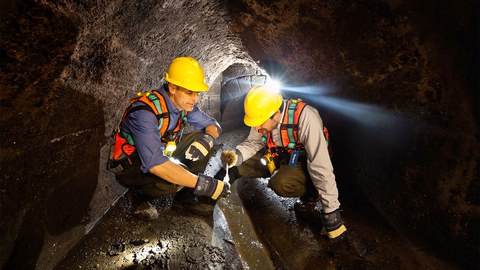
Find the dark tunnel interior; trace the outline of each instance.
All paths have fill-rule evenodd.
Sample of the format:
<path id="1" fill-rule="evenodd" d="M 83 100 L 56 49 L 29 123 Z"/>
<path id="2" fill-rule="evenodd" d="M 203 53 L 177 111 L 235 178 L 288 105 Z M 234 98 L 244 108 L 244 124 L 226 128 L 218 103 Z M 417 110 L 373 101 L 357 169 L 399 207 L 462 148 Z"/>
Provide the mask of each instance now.
<path id="1" fill-rule="evenodd" d="M 245 0 L 223 1 L 213 0 L 79 1 L 69 0 L 57 1 L 5 0 L 0 5 L 1 26 L 0 51 L 1 111 L 0 200 L 0 269 L 423 269 L 480 269 L 479 112 L 479 1 L 387 1 Z M 331 242 L 320 235 L 321 224 L 317 215 L 302 217 L 293 211 L 294 198 L 280 198 L 267 187 L 267 179 L 241 179 L 235 183 L 231 197 L 218 202 L 211 217 L 199 217 L 172 208 L 172 198 L 167 197 L 155 203 L 162 217 L 150 223 L 136 220 L 129 215 L 125 189 L 106 168 L 113 133 L 129 101 L 137 92 L 158 89 L 165 81 L 165 70 L 172 59 L 179 56 L 191 56 L 198 60 L 204 70 L 209 90 L 202 95 L 197 106 L 218 120 L 223 129 L 206 172 L 213 176 L 219 168 L 218 155 L 222 149 L 233 148 L 248 135 L 248 129 L 243 123 L 245 95 L 252 86 L 264 84 L 269 78 L 279 80 L 283 98 L 300 98 L 317 109 L 331 136 L 332 160 L 349 237 L 339 242 Z"/>

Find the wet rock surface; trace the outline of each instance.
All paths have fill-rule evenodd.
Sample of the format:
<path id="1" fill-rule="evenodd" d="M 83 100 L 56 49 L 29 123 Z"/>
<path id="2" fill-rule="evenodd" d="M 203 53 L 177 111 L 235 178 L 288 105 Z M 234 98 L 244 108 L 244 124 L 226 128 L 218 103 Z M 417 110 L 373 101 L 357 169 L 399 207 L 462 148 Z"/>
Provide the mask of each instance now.
<path id="1" fill-rule="evenodd" d="M 333 160 L 346 219 L 351 229 L 360 228 L 371 235 L 357 236 L 346 249 L 358 248 L 358 252 L 341 252 L 332 246 L 323 259 L 337 261 L 344 257 L 361 258 L 358 264 L 363 268 L 395 266 L 390 258 L 386 264 L 377 262 L 389 249 L 385 240 L 377 247 L 369 240 L 379 231 L 369 229 L 384 221 L 416 246 L 425 247 L 467 269 L 478 269 L 480 220 L 478 165 L 479 148 L 478 135 L 478 1 L 295 1 L 281 0 L 185 1 L 177 0 L 155 1 L 5 1 L 1 2 L 0 77 L 1 162 L 0 183 L 0 267 L 7 269 L 51 269 L 96 223 L 124 191 L 105 168 L 110 136 L 130 98 L 138 91 L 152 90 L 163 82 L 163 73 L 171 58 L 181 55 L 190 55 L 200 60 L 212 90 L 200 100 L 199 106 L 215 115 L 234 118 L 241 114 L 241 95 L 236 95 L 235 79 L 226 84 L 228 91 L 222 92 L 221 74 L 234 63 L 245 63 L 253 65 L 246 75 L 259 75 L 257 64 L 267 68 L 270 74 L 282 74 L 295 92 L 287 92 L 285 96 L 301 97 L 317 106 L 331 134 L 334 151 Z M 151 234 L 133 235 L 114 237 L 102 244 L 102 256 L 111 251 L 114 259 L 127 253 L 129 248 L 159 244 Z M 261 244 L 252 236 L 235 239 L 227 235 L 212 246 L 230 250 L 241 242 L 257 252 L 278 241 L 281 247 L 291 242 L 277 240 Z M 179 254 L 188 267 L 198 260 L 198 247 L 186 245 Z M 162 268 L 173 262 L 171 258 L 151 254 Z M 240 118 L 224 122 L 229 129 L 242 124 Z M 235 97 L 230 110 L 223 101 Z M 137 239 L 149 239 L 148 243 L 135 245 Z M 225 226 L 214 223 L 212 228 L 225 230 Z M 125 226 L 135 226 L 125 215 Z M 360 226 L 363 218 L 372 223 L 367 226 Z M 370 213 L 378 214 L 382 219 L 370 218 Z M 273 258 L 291 257 L 288 252 Z M 223 217 L 236 216 L 222 210 Z M 246 85 L 256 82 L 245 78 Z M 269 197 L 272 206 L 278 201 Z M 247 261 L 258 261 L 253 255 Z M 394 239 L 387 234 L 383 239 Z"/>
<path id="2" fill-rule="evenodd" d="M 213 87 L 215 78 L 233 62 L 252 62 L 244 51 L 237 49 L 241 41 L 230 33 L 217 2 L 148 1 L 141 4 L 135 2 L 87 1 L 83 2 L 27 1 L 6 1 L 0 3 L 2 21 L 0 25 L 1 37 L 0 50 L 1 72 L 0 117 L 2 129 L 0 135 L 2 142 L 0 158 L 1 168 L 0 196 L 1 218 L 1 238 L 0 267 L 20 269 L 51 269 L 95 224 L 124 190 L 116 184 L 112 174 L 105 170 L 110 137 L 131 97 L 138 91 L 148 91 L 160 87 L 167 64 L 176 56 L 187 55 L 197 58 L 205 69 L 208 83 Z M 209 106 L 208 100 L 202 107 Z"/>
<path id="3" fill-rule="evenodd" d="M 346 235 L 340 240 L 331 241 L 326 236 L 321 234 L 320 210 L 317 205 L 316 212 L 310 213 L 295 212 L 293 208 L 296 198 L 283 198 L 279 197 L 267 187 L 268 179 L 242 179 L 238 182 L 239 187 L 238 192 L 257 229 L 258 233 L 271 251 L 272 259 L 281 269 L 438 269 L 460 269 L 462 268 L 432 253 L 428 247 L 416 245 L 394 231 L 387 223 L 377 216 L 360 214 L 348 206 L 342 206 L 342 215 L 347 227 Z"/>
<path id="4" fill-rule="evenodd" d="M 163 197 L 152 202 L 159 212 L 159 219 L 151 221 L 142 221 L 135 218 L 131 215 L 131 205 L 124 196 L 104 215 L 98 225 L 70 252 L 66 258 L 57 265 L 54 269 L 212 269 L 274 269 L 267 250 L 259 241 L 237 195 L 233 195 L 218 202 L 214 208 L 209 208 L 211 212 L 200 215 L 190 205 L 175 201 L 175 195 Z M 207 166 L 206 173 L 211 175 L 220 168 L 219 156 L 226 140 L 240 140 L 245 133 L 231 133 L 220 139 L 220 145 L 216 147 L 215 156 Z"/>
<path id="5" fill-rule="evenodd" d="M 317 105 L 324 122 L 329 129 L 334 150 L 333 160 L 344 202 L 362 212 L 378 211 L 391 226 L 416 241 L 430 245 L 445 256 L 460 261 L 467 268 L 478 268 L 480 215 L 478 164 L 479 149 L 478 132 L 479 46 L 478 1 L 451 2 L 437 1 L 296 1 L 241 0 L 229 2 L 230 14 L 236 14 L 231 30 L 239 34 L 254 59 L 275 64 L 271 70 L 281 74 L 280 79 L 286 79 L 284 92 L 289 96 L 300 97 L 311 104 Z"/>
<path id="6" fill-rule="evenodd" d="M 186 211 L 176 210 L 170 210 L 172 198 L 167 197 L 154 202 L 155 206 L 159 211 L 160 215 L 159 219 L 152 221 L 142 221 L 133 217 L 130 212 L 130 205 L 123 196 L 110 210 L 101 221 L 85 238 L 55 269 L 190 269 L 240 269 L 241 265 L 238 256 L 227 249 L 231 246 L 230 239 L 220 239 L 217 245 L 212 244 L 214 213 L 207 217 L 197 216 Z"/>
<path id="7" fill-rule="evenodd" d="M 268 179 L 252 179 L 242 178 L 234 183 L 232 195 L 219 201 L 211 214 L 204 216 L 193 214 L 186 208 L 172 208 L 174 197 L 166 197 L 154 202 L 160 214 L 159 220 L 147 222 L 138 220 L 130 215 L 128 201 L 122 197 L 93 230 L 55 269 L 270 269 L 432 269 L 456 270 L 462 268 L 431 252 L 431 248 L 413 243 L 394 231 L 379 215 L 360 213 L 348 206 L 343 206 L 342 214 L 348 229 L 346 236 L 339 241 L 331 241 L 321 233 L 321 224 L 318 206 L 314 213 L 299 213 L 292 210 L 296 198 L 281 198 L 266 186 Z M 220 141 L 216 154 L 207 167 L 206 173 L 216 172 L 219 167 L 219 154 L 223 148 L 231 148 L 245 137 L 248 130 L 243 129 L 226 133 Z"/>
<path id="8" fill-rule="evenodd" d="M 293 199 L 280 198 L 267 188 L 265 179 L 241 179 L 235 185 L 244 204 L 239 212 L 238 204 L 232 203 L 231 198 L 220 201 L 212 214 L 206 217 L 200 216 L 181 210 L 171 210 L 169 198 L 154 202 L 160 214 L 159 220 L 146 222 L 136 219 L 130 215 L 128 201 L 123 197 L 110 210 L 93 230 L 53 269 L 313 269 L 449 269 L 453 270 L 462 268 L 431 253 L 428 248 L 415 245 L 394 231 L 385 222 L 374 217 L 364 216 L 345 206 L 342 213 L 348 228 L 347 235 L 341 240 L 333 242 L 320 233 L 321 227 L 319 214 L 298 214 L 293 211 Z M 243 234 L 248 235 L 235 220 L 242 211 L 247 212 L 255 225 L 257 236 L 248 236 L 249 245 L 257 245 L 256 249 L 245 250 L 241 239 Z M 256 261 L 248 261 L 254 256 L 262 253 L 269 254 Z M 225 222 L 227 227 L 220 230 L 215 222 Z M 232 237 L 233 232 L 238 234 Z"/>

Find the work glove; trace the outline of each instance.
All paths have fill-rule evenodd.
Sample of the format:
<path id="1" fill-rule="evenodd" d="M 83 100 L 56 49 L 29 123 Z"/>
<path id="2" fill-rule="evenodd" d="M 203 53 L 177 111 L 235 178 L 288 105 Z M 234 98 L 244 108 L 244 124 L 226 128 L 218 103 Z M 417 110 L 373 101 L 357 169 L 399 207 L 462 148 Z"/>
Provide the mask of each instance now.
<path id="1" fill-rule="evenodd" d="M 235 150 L 226 149 L 228 150 L 222 150 L 221 156 L 220 158 L 222 162 L 222 165 L 225 169 L 228 165 L 228 168 L 230 168 L 237 165 L 238 160 L 238 156 Z"/>
<path id="2" fill-rule="evenodd" d="M 347 230 L 344 224 L 340 214 L 340 210 L 338 209 L 334 211 L 329 213 L 321 213 L 321 220 L 323 225 L 322 234 L 327 235 L 331 240 L 336 239 L 336 238 L 341 236 Z"/>
<path id="3" fill-rule="evenodd" d="M 221 197 L 226 197 L 231 193 L 230 189 L 230 185 L 228 182 L 224 182 L 203 174 L 199 174 L 198 179 L 193 192 L 194 194 L 202 196 L 208 196 L 215 200 Z"/>
<path id="4" fill-rule="evenodd" d="M 214 144 L 215 139 L 211 136 L 207 134 L 199 134 L 196 138 L 194 142 L 189 146 L 185 154 L 185 158 L 194 161 L 196 161 L 206 156 L 212 148 Z"/>

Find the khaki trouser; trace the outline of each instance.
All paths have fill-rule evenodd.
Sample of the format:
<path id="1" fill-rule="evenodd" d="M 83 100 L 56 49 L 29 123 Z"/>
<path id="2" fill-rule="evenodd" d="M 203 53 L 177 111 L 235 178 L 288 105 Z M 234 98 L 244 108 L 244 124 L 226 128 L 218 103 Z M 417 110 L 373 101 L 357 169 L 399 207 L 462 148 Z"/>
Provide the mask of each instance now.
<path id="1" fill-rule="evenodd" d="M 145 195 L 152 198 L 158 198 L 158 197 L 175 193 L 181 189 L 182 187 L 169 182 L 150 173 L 143 173 L 140 169 L 140 162 L 136 161 L 132 167 L 116 176 L 117 181 L 122 185 L 128 188 L 133 188 Z M 185 157 L 185 152 L 200 132 L 185 134 L 171 157 L 180 161 L 179 165 L 188 170 L 194 174 L 203 173 L 212 154 L 214 149 L 210 150 L 209 154 L 205 157 L 196 161 L 187 160 Z"/>
<path id="2" fill-rule="evenodd" d="M 237 167 L 239 175 L 249 178 L 266 177 L 270 177 L 268 185 L 276 194 L 282 197 L 302 197 L 308 200 L 315 200 L 318 196 L 318 192 L 315 188 L 308 174 L 302 166 L 306 164 L 306 159 L 300 157 L 295 167 L 291 167 L 287 164 L 283 164 L 271 175 L 266 166 L 262 164 L 260 160 L 263 155 L 263 150 L 261 150 L 252 157 L 244 162 L 239 166 Z"/>

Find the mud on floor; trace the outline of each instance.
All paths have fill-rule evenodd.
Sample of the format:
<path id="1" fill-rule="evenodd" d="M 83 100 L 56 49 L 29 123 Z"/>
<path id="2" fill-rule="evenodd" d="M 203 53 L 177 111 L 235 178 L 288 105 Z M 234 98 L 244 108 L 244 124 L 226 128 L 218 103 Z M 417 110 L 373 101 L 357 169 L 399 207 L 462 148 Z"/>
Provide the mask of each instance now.
<path id="1" fill-rule="evenodd" d="M 160 214 L 159 220 L 150 221 L 141 221 L 130 215 L 129 206 L 126 199 L 122 197 L 102 219 L 99 223 L 85 238 L 55 269 L 238 269 L 242 268 L 240 260 L 235 252 L 234 244 L 227 232 L 213 232 L 215 213 L 207 217 L 191 214 L 183 210 L 170 210 L 172 198 L 166 198 L 154 202 Z"/>
<path id="2" fill-rule="evenodd" d="M 408 241 L 383 222 L 370 214 L 357 211 L 355 207 L 343 205 L 343 214 L 348 230 L 346 237 L 339 242 L 331 242 L 320 234 L 321 225 L 318 215 L 301 216 L 293 211 L 294 198 L 280 198 L 267 187 L 266 179 L 248 179 L 242 178 L 232 186 L 232 195 L 219 201 L 210 215 L 201 216 L 191 213 L 185 209 L 172 208 L 173 196 L 153 201 L 160 214 L 159 219 L 147 222 L 138 220 L 131 216 L 128 201 L 122 196 L 92 230 L 69 254 L 55 269 L 296 269 L 450 269 L 454 270 L 459 268 L 422 247 Z M 231 147 L 242 137 L 233 132 L 225 135 L 215 155 L 219 154 L 222 148 Z M 207 166 L 206 173 L 212 175 L 218 168 L 218 164 L 212 162 Z"/>

